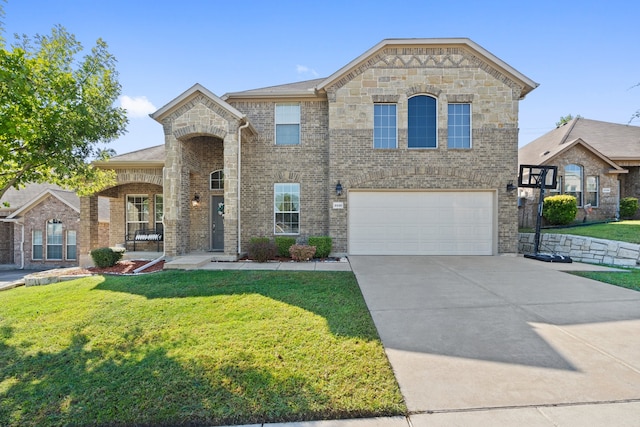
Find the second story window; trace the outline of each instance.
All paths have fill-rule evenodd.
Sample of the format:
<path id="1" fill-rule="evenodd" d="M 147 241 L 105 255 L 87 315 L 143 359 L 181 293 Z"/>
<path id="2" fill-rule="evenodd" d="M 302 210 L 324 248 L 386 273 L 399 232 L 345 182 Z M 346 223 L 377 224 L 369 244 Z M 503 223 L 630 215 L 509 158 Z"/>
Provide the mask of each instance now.
<path id="1" fill-rule="evenodd" d="M 437 102 L 435 98 L 427 95 L 419 95 L 413 97 L 408 100 L 408 148 L 437 148 Z"/>
<path id="2" fill-rule="evenodd" d="M 296 103 L 288 103 L 286 104 L 276 104 L 275 111 L 275 137 L 276 145 L 296 145 L 300 144 L 300 105 Z"/>
<path id="3" fill-rule="evenodd" d="M 467 149 L 471 148 L 471 104 L 467 103 L 450 103 L 448 106 L 448 148 L 463 149 Z"/>
<path id="4" fill-rule="evenodd" d="M 374 148 L 383 149 L 393 149 L 397 148 L 397 109 L 396 104 L 374 104 Z"/>

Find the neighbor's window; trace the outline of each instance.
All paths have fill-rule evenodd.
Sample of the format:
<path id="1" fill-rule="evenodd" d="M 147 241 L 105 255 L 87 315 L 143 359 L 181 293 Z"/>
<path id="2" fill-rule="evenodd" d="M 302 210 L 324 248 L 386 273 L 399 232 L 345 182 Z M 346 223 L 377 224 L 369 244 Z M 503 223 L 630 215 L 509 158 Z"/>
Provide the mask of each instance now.
<path id="1" fill-rule="evenodd" d="M 47 221 L 46 250 L 46 256 L 47 260 L 63 260 L 63 237 L 62 222 L 53 218 L 52 220 Z"/>
<path id="2" fill-rule="evenodd" d="M 275 111 L 276 143 L 278 145 L 295 145 L 300 144 L 300 105 L 296 103 L 290 103 L 288 104 L 276 104 Z"/>
<path id="3" fill-rule="evenodd" d="M 274 185 L 274 234 L 299 234 L 300 228 L 300 184 L 294 183 L 278 183 Z"/>
<path id="4" fill-rule="evenodd" d="M 564 194 L 570 195 L 575 197 L 577 201 L 577 206 L 580 207 L 583 205 L 582 194 L 583 196 L 583 190 L 582 186 L 583 178 L 583 170 L 582 166 L 571 164 L 566 166 L 565 165 L 564 186 Z"/>
<path id="5" fill-rule="evenodd" d="M 396 104 L 374 104 L 374 148 L 387 149 L 393 149 L 397 148 L 397 109 Z"/>
<path id="6" fill-rule="evenodd" d="M 413 97 L 408 100 L 408 148 L 437 148 L 437 103 L 435 98 L 427 95 L 419 95 Z"/>
<path id="7" fill-rule="evenodd" d="M 467 103 L 452 103 L 448 105 L 448 148 L 463 149 L 471 148 L 471 104 Z"/>
<path id="8" fill-rule="evenodd" d="M 43 234 L 42 230 L 33 230 L 32 235 L 32 260 L 43 260 Z"/>
<path id="9" fill-rule="evenodd" d="M 210 190 L 223 190 L 224 188 L 224 174 L 223 170 L 216 170 L 210 174 Z"/>
<path id="10" fill-rule="evenodd" d="M 149 222 L 149 201 L 147 195 L 127 195 L 126 198 L 127 201 L 126 206 L 126 231 L 128 236 L 133 236 L 137 230 L 143 229 L 147 227 Z"/>
<path id="11" fill-rule="evenodd" d="M 598 206 L 599 178 L 598 176 L 587 176 L 586 181 L 586 204 L 590 204 L 593 208 Z"/>
<path id="12" fill-rule="evenodd" d="M 155 210 L 154 208 L 155 222 L 155 230 L 160 234 L 163 230 L 163 226 L 162 222 L 163 218 L 163 195 L 157 193 L 154 197 L 154 202 Z"/>
<path id="13" fill-rule="evenodd" d="M 69 260 L 77 260 L 76 234 L 76 230 L 67 230 L 66 235 L 66 258 Z"/>

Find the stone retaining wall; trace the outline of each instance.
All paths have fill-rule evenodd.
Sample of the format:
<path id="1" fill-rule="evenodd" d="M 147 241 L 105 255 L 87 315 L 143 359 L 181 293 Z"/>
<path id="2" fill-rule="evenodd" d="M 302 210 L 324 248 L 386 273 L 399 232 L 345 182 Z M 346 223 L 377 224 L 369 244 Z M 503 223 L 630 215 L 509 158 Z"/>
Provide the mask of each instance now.
<path id="1" fill-rule="evenodd" d="M 547 253 L 555 253 L 569 256 L 575 261 L 598 264 L 602 264 L 633 267 L 640 265 L 640 245 L 616 241 L 578 236 L 559 234 L 542 234 L 540 244 L 540 252 Z M 534 249 L 534 233 L 519 233 L 519 240 L 518 249 L 519 253 L 533 253 Z"/>

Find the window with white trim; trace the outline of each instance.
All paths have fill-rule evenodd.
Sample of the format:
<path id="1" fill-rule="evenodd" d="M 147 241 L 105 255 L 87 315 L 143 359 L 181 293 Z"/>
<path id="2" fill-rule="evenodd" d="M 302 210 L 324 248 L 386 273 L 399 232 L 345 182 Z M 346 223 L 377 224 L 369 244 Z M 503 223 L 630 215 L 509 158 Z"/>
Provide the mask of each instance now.
<path id="1" fill-rule="evenodd" d="M 155 194 L 154 197 L 154 204 L 155 230 L 160 233 L 164 232 L 163 231 L 163 222 L 162 224 L 163 216 L 163 194 Z"/>
<path id="2" fill-rule="evenodd" d="M 583 206 L 583 167 L 575 164 L 570 164 L 565 166 L 564 183 L 564 194 L 574 196 L 577 201 L 577 206 L 579 207 Z"/>
<path id="3" fill-rule="evenodd" d="M 448 106 L 448 148 L 459 149 L 467 149 L 471 148 L 471 104 L 467 103 L 450 103 Z"/>
<path id="4" fill-rule="evenodd" d="M 77 260 L 77 247 L 76 230 L 66 230 L 66 260 Z"/>
<path id="5" fill-rule="evenodd" d="M 42 230 L 32 230 L 32 260 L 43 260 L 43 234 Z"/>
<path id="6" fill-rule="evenodd" d="M 379 149 L 393 149 L 397 148 L 397 108 L 396 104 L 381 104 L 374 104 L 374 148 Z"/>
<path id="7" fill-rule="evenodd" d="M 46 260 L 63 260 L 63 236 L 62 223 L 60 220 L 52 219 L 47 222 L 46 247 Z"/>
<path id="8" fill-rule="evenodd" d="M 437 102 L 436 98 L 426 95 L 417 95 L 408 99 L 408 148 L 437 148 Z"/>
<path id="9" fill-rule="evenodd" d="M 597 207 L 599 202 L 598 193 L 599 195 L 599 176 L 586 176 L 586 203 L 591 205 L 591 207 Z"/>
<path id="10" fill-rule="evenodd" d="M 274 234 L 294 234 L 296 235 L 300 233 L 300 184 L 296 183 L 276 183 L 274 186 Z"/>
<path id="11" fill-rule="evenodd" d="M 147 227 L 149 223 L 149 202 L 148 195 L 126 195 L 126 232 L 128 236 L 133 237 L 136 231 Z"/>
<path id="12" fill-rule="evenodd" d="M 300 104 L 296 103 L 287 103 L 285 104 L 276 104 L 275 109 L 275 141 L 276 145 L 296 145 L 300 144 Z"/>

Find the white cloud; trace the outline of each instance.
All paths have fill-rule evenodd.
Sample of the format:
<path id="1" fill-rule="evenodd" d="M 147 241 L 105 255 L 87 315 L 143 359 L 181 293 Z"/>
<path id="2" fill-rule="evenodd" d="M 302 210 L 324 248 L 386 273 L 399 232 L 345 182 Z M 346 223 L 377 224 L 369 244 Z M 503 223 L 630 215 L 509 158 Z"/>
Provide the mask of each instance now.
<path id="1" fill-rule="evenodd" d="M 296 70 L 298 74 L 309 74 L 314 77 L 318 77 L 318 73 L 313 69 L 311 69 L 308 67 L 304 65 L 296 65 Z"/>
<path id="2" fill-rule="evenodd" d="M 127 112 L 129 118 L 136 118 L 147 117 L 147 115 L 154 112 L 158 109 L 144 96 L 134 97 L 130 97 L 126 95 L 120 96 L 120 101 L 121 107 L 128 111 Z"/>

